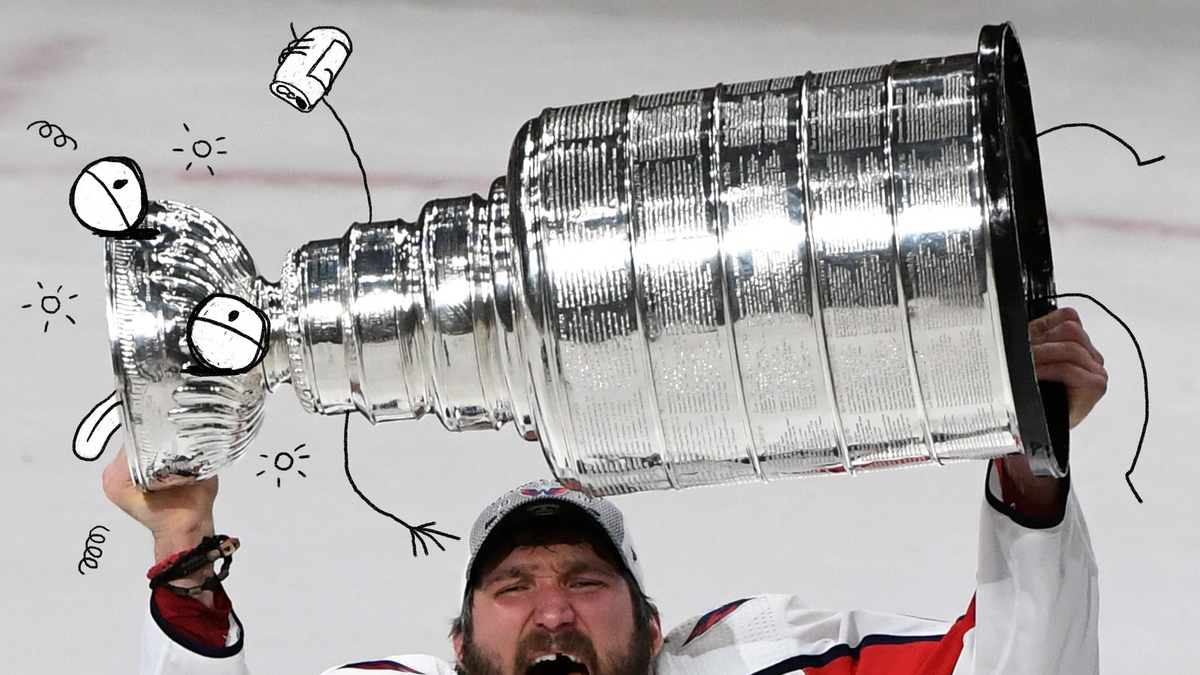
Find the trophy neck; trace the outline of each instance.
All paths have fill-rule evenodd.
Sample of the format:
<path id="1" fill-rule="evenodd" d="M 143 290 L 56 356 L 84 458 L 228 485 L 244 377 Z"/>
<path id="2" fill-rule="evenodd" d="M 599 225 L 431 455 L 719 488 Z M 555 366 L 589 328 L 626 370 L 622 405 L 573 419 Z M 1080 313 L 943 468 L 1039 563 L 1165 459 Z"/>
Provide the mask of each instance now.
<path id="1" fill-rule="evenodd" d="M 255 281 L 257 296 L 257 305 L 267 314 L 269 321 L 269 348 L 261 364 L 264 372 L 264 383 L 268 391 L 273 392 L 282 384 L 292 381 L 292 370 L 290 365 L 286 326 L 288 322 L 286 295 L 281 283 L 271 283 L 259 277 Z M 295 252 L 289 252 L 289 257 Z"/>
<path id="2" fill-rule="evenodd" d="M 497 181 L 489 201 L 476 195 L 428 202 L 416 223 L 396 220 L 354 224 L 341 238 L 313 241 L 291 252 L 284 266 L 281 283 L 266 292 L 272 311 L 272 350 L 264 364 L 271 384 L 290 380 L 305 409 L 325 415 L 357 410 L 374 422 L 417 418 L 431 411 L 451 430 L 496 428 L 515 417 L 504 361 L 515 349 L 502 328 L 512 325 L 508 286 L 508 255 L 494 256 L 496 236 L 504 247 L 507 214 L 503 202 L 503 181 Z"/>

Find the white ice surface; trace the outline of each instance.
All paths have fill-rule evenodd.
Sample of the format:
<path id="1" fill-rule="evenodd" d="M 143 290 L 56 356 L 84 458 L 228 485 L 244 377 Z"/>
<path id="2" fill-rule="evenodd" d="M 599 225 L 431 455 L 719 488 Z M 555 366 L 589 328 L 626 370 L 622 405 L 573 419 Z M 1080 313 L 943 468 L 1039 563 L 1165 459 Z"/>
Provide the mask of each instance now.
<path id="1" fill-rule="evenodd" d="M 81 463 L 69 451 L 75 424 L 113 388 L 105 320 L 102 242 L 75 223 L 67 207 L 68 188 L 83 165 L 105 155 L 131 155 L 143 166 L 151 197 L 185 201 L 218 215 L 242 237 L 266 277 L 274 280 L 287 248 L 337 235 L 367 214 L 359 176 L 340 130 L 326 110 L 301 115 L 266 90 L 289 29 L 336 24 L 351 36 L 355 48 L 330 97 L 352 133 L 371 180 L 376 218 L 414 218 L 424 200 L 482 191 L 502 171 L 518 125 L 548 106 L 974 51 L 980 25 L 1011 18 L 1023 40 L 1040 127 L 1079 121 L 1103 124 L 1161 163 L 1139 168 L 1125 149 L 1094 131 L 1068 130 L 1041 139 L 1059 290 L 1092 292 L 1136 330 L 1148 361 L 1154 415 L 1135 480 L 1147 503 L 1138 506 L 1123 483 L 1141 422 L 1141 380 L 1134 351 L 1121 329 L 1088 304 L 1077 304 L 1111 371 L 1111 392 L 1074 436 L 1074 483 L 1088 516 L 1102 574 L 1102 656 L 1105 672 L 1199 672 L 1200 556 L 1198 431 L 1200 288 L 1200 144 L 1194 123 L 1200 102 L 1200 8 L 1189 1 L 865 3 L 707 0 L 700 2 L 458 2 L 157 3 L 108 0 L 89 2 L 4 3 L 0 18 L 0 223 L 8 244 L 0 247 L 0 318 L 9 334 L 0 356 L 0 581 L 0 671 L 126 673 L 134 670 L 151 553 L 149 536 L 103 498 L 99 463 Z M 962 614 L 971 595 L 983 464 L 621 497 L 641 548 L 650 590 L 669 625 L 720 603 L 758 592 L 797 592 L 815 606 L 860 607 L 950 618 Z M 413 558 L 406 530 L 369 510 L 351 491 L 341 471 L 341 420 L 304 414 L 286 387 L 270 398 L 263 432 L 244 459 L 222 475 L 217 528 L 244 541 L 227 585 L 246 627 L 249 662 L 256 673 L 314 673 L 339 662 L 415 650 L 449 657 L 448 622 L 456 610 L 465 545 Z M 510 485 L 548 473 L 537 448 L 509 430 L 450 435 L 433 419 L 373 427 L 356 415 L 350 427 L 352 459 L 361 488 L 386 510 L 465 536 L 477 511 Z M 90 527 L 111 527 L 98 569 L 76 572 Z M 178 148 L 203 139 L 228 152 L 186 171 Z M 25 126 L 36 120 L 53 121 L 79 142 L 78 151 L 57 147 Z M 271 457 L 306 443 L 305 478 L 273 469 Z M 40 297 L 59 292 L 64 308 L 53 316 L 39 312 Z"/>

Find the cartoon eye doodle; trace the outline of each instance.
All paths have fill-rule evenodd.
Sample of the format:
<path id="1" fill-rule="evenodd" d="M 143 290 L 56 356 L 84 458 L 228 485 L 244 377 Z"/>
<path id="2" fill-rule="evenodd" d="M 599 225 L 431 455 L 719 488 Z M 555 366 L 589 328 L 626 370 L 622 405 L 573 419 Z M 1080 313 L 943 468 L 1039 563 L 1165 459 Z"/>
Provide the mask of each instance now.
<path id="1" fill-rule="evenodd" d="M 228 375 L 245 373 L 260 363 L 265 356 L 269 345 L 269 320 L 264 312 L 242 299 L 231 295 L 216 293 L 207 297 L 193 309 L 188 321 L 187 338 L 192 354 L 201 365 L 187 368 L 183 371 L 195 375 Z"/>
<path id="2" fill-rule="evenodd" d="M 152 239 L 160 233 L 152 228 L 140 227 L 146 214 L 148 202 L 142 171 L 135 161 L 127 157 L 112 156 L 97 160 L 87 165 L 75 180 L 70 191 L 69 201 L 72 212 L 83 226 L 100 236 L 133 239 Z"/>

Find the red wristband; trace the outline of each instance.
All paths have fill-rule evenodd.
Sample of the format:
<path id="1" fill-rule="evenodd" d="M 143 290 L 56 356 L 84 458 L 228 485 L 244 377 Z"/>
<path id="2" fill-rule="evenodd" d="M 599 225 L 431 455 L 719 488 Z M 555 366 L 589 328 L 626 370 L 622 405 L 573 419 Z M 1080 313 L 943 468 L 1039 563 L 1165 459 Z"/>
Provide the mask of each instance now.
<path id="1" fill-rule="evenodd" d="M 153 565 L 147 573 L 147 578 L 152 580 L 159 574 L 177 562 L 184 554 L 189 553 L 191 549 L 185 551 L 181 551 L 174 553 Z"/>

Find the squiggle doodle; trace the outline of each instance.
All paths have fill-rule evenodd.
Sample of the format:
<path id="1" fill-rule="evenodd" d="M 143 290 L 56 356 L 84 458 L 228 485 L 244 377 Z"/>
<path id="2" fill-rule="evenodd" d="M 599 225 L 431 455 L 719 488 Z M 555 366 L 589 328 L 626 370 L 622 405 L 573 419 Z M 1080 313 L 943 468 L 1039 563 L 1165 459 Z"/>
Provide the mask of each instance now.
<path id="1" fill-rule="evenodd" d="M 81 575 L 85 575 L 84 568 L 93 569 L 97 569 L 99 564 L 99 559 L 104 552 L 99 548 L 99 544 L 105 543 L 106 539 L 105 535 L 96 530 L 111 531 L 103 525 L 97 525 L 90 530 L 86 543 L 83 556 L 76 567 Z"/>
<path id="2" fill-rule="evenodd" d="M 73 150 L 78 150 L 78 144 L 75 139 L 65 134 L 61 127 L 44 120 L 40 120 L 31 123 L 27 126 L 27 130 L 31 128 L 35 125 L 40 125 L 37 131 L 42 138 L 49 138 L 53 135 L 53 142 L 56 147 L 64 147 L 68 141 L 73 145 Z"/>
<path id="3" fill-rule="evenodd" d="M 1149 387 L 1148 373 L 1141 345 L 1128 324 L 1109 308 L 1091 295 L 1084 293 L 1074 292 L 1072 293 L 1063 293 L 1047 296 L 1048 299 L 1075 297 L 1089 300 L 1113 319 L 1123 328 L 1130 338 L 1135 348 L 1141 368 L 1144 400 L 1144 414 L 1142 426 L 1133 459 L 1125 477 L 1128 486 L 1138 503 L 1145 503 L 1133 484 L 1131 477 L 1138 463 L 1147 431 L 1150 416 Z"/>
<path id="4" fill-rule="evenodd" d="M 116 391 L 114 392 L 91 409 L 78 425 L 73 438 L 73 452 L 76 457 L 84 461 L 95 461 L 103 452 L 109 439 L 122 424 L 121 411 L 121 402 Z"/>

